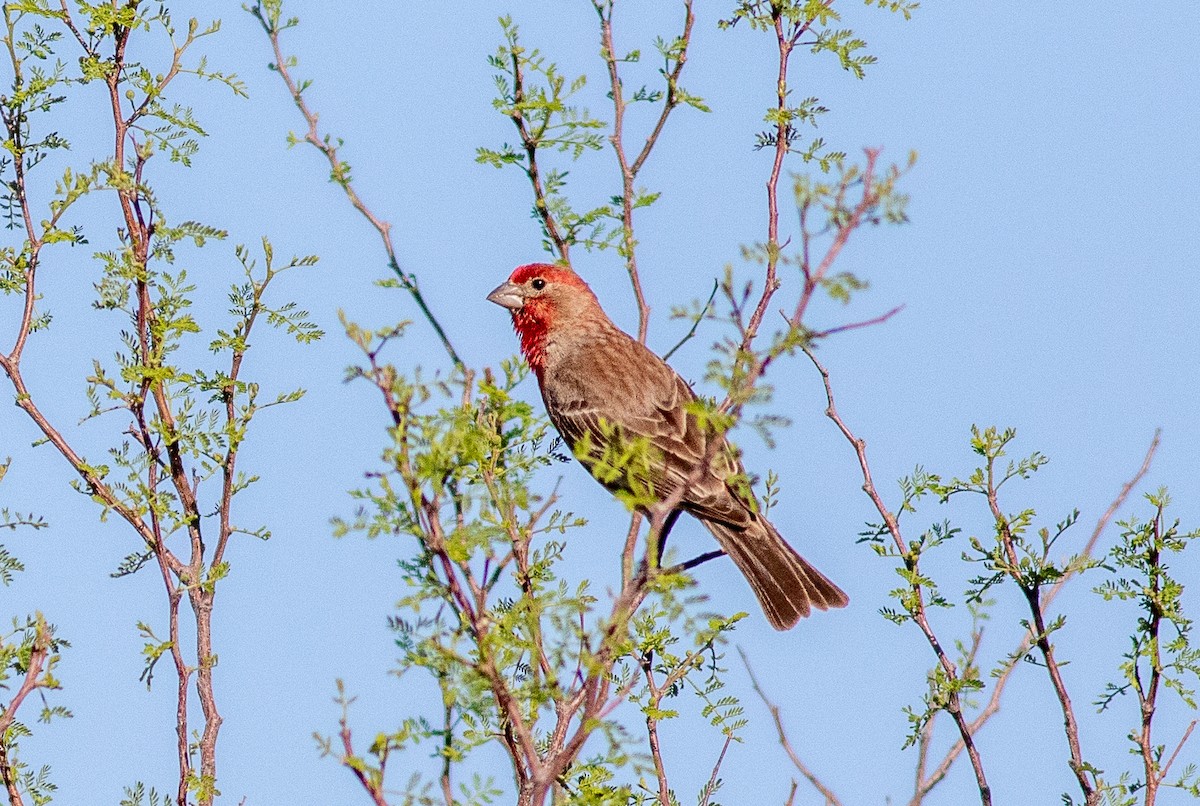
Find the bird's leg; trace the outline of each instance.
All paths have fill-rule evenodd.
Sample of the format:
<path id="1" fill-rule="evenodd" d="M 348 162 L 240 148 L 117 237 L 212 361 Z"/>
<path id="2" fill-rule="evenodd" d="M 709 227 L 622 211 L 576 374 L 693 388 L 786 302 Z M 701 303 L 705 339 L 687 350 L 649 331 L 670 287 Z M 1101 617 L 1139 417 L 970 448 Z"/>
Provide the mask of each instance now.
<path id="1" fill-rule="evenodd" d="M 668 537 L 676 522 L 682 510 L 674 509 L 668 515 L 664 521 L 656 539 L 654 552 L 650 556 L 655 567 L 660 569 Z"/>
<path id="2" fill-rule="evenodd" d="M 668 515 L 658 536 L 657 545 L 655 556 L 657 562 L 661 567 L 661 562 L 665 551 L 666 543 L 670 533 L 679 517 L 681 510 L 675 509 Z"/>
<path id="3" fill-rule="evenodd" d="M 646 553 L 639 566 L 639 575 L 643 580 L 648 579 L 651 573 L 656 573 L 661 567 L 661 562 L 667 539 L 681 511 L 676 509 L 667 514 L 656 536 L 653 529 L 654 517 L 650 518 L 651 527 L 647 539 L 648 543 Z"/>
<path id="4" fill-rule="evenodd" d="M 726 551 L 718 549 L 718 550 L 707 552 L 691 559 L 668 568 L 665 572 L 669 574 L 676 573 L 680 573 L 689 570 L 713 559 L 726 555 Z"/>

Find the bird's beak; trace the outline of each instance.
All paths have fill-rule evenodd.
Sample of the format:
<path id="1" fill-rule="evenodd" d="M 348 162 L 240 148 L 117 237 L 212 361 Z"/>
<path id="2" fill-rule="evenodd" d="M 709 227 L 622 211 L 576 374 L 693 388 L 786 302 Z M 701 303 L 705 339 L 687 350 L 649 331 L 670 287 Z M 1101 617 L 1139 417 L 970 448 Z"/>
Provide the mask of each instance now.
<path id="1" fill-rule="evenodd" d="M 510 282 L 504 282 L 487 295 L 487 300 L 510 310 L 515 311 L 521 309 L 524 303 L 524 297 L 521 287 Z"/>

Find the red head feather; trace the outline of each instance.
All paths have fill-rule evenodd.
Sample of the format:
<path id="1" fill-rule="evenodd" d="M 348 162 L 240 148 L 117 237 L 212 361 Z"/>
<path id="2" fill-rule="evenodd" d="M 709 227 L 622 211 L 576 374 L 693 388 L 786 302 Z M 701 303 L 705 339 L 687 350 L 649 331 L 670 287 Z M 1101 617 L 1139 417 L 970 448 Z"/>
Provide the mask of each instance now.
<path id="1" fill-rule="evenodd" d="M 561 290 L 569 290 L 572 296 L 577 296 L 573 291 L 581 291 L 588 300 L 595 301 L 594 294 L 583 279 L 569 268 L 549 264 L 535 263 L 517 267 L 509 277 L 509 283 L 523 287 L 532 280 L 540 278 L 546 281 L 547 293 L 527 297 L 521 307 L 511 311 L 515 330 L 519 336 L 521 351 L 527 362 L 539 377 L 545 365 L 544 352 L 548 333 L 554 326 L 562 297 Z"/>

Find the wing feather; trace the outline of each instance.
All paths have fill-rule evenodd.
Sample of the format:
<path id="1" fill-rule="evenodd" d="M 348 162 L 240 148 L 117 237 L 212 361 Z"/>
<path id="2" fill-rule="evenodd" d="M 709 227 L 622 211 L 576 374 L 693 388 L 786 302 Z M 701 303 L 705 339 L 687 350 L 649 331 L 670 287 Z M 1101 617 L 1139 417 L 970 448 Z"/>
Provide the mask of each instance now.
<path id="1" fill-rule="evenodd" d="M 610 489 L 628 492 L 629 479 L 608 477 L 600 457 L 605 447 L 639 438 L 645 438 L 653 451 L 647 466 L 636 470 L 637 483 L 648 485 L 658 499 L 671 495 L 680 484 L 688 484 L 681 505 L 693 514 L 735 526 L 744 525 L 753 517 L 744 502 L 733 492 L 725 480 L 743 470 L 723 438 L 704 428 L 688 407 L 697 397 L 689 385 L 668 365 L 642 345 L 622 333 L 608 348 L 574 355 L 572 361 L 554 374 L 554 384 L 542 384 L 542 394 L 554 425 L 580 461 Z M 706 473 L 692 479 L 695 468 L 703 461 L 712 439 L 720 440 Z M 639 373 L 621 372 L 622 367 L 637 367 Z"/>

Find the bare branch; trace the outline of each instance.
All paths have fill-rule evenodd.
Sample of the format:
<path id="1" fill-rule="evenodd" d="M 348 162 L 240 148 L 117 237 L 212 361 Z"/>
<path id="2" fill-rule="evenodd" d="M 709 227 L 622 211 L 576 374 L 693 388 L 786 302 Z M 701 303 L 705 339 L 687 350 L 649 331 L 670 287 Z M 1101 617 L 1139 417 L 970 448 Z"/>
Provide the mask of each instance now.
<path id="1" fill-rule="evenodd" d="M 1141 481 L 1148 472 L 1155 454 L 1160 444 L 1161 436 L 1161 428 L 1157 428 L 1154 433 L 1151 443 L 1137 472 L 1126 482 L 1100 518 L 1090 538 L 1083 551 L 1085 556 L 1090 556 L 1093 552 L 1098 540 L 1115 514 L 1124 503 L 1130 493 Z M 1055 595 L 1065 579 L 1054 586 L 1051 593 L 1051 598 Z"/>
<path id="2" fill-rule="evenodd" d="M 810 338 L 814 340 L 822 339 L 838 333 L 880 324 L 889 320 L 894 316 L 903 310 L 905 306 L 903 304 L 895 307 L 881 315 L 865 320 L 834 327 L 826 330 L 814 332 L 810 334 Z"/>
<path id="3" fill-rule="evenodd" d="M 669 361 L 673 354 L 694 337 L 700 323 L 711 308 L 714 300 L 719 288 L 719 281 L 714 280 L 712 291 L 705 305 L 696 317 L 688 331 L 679 342 L 678 342 L 662 356 L 664 361 Z"/>
<path id="4" fill-rule="evenodd" d="M 734 738 L 732 733 L 727 733 L 726 737 L 712 771 L 709 779 L 703 790 L 701 798 L 699 802 L 699 806 L 708 806 L 712 796 L 716 791 L 718 780 L 719 772 L 729 748 Z"/>
<path id="5" fill-rule="evenodd" d="M 745 651 L 739 646 L 738 651 L 750 678 L 753 689 L 769 710 L 781 745 L 796 768 L 822 796 L 829 806 L 842 806 L 842 802 L 830 788 L 822 782 L 819 778 L 799 757 L 791 743 L 781 717 L 781 709 L 763 690 L 753 670 Z"/>
<path id="6" fill-rule="evenodd" d="M 1159 781 L 1165 780 L 1171 767 L 1179 754 L 1189 739 L 1197 725 L 1197 720 L 1192 720 L 1189 724 L 1176 746 L 1167 762 L 1162 768 L 1159 774 Z"/>
<path id="7" fill-rule="evenodd" d="M 303 96 L 304 89 L 292 77 L 289 66 L 295 61 L 283 53 L 280 41 L 281 28 L 277 10 L 274 16 L 264 10 L 260 2 L 248 9 L 259 21 L 270 40 L 275 60 L 272 66 L 281 76 L 289 93 L 308 127 L 304 140 L 318 150 L 330 165 L 330 179 L 340 186 L 351 204 L 379 234 L 387 259 L 389 267 L 396 276 L 402 288 L 409 294 L 425 319 L 435 332 L 452 362 L 461 371 L 466 371 L 466 365 L 459 357 L 440 322 L 429 307 L 421 291 L 415 274 L 403 270 L 397 258 L 391 235 L 392 225 L 374 213 L 361 198 L 354 187 L 349 167 L 340 157 L 332 137 L 320 133 L 317 114 L 309 106 Z"/>
<path id="8" fill-rule="evenodd" d="M 711 560 L 725 555 L 724 550 L 714 550 L 697 556 L 686 561 L 670 567 L 664 570 L 664 573 L 671 574 L 684 572 Z"/>

